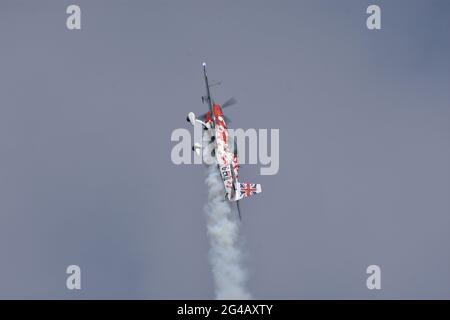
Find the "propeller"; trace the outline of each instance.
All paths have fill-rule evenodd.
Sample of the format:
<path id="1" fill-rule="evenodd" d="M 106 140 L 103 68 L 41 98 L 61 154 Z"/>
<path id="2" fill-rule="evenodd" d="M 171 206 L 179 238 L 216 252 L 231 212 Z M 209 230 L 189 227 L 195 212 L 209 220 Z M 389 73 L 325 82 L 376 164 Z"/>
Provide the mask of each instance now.
<path id="1" fill-rule="evenodd" d="M 233 97 L 232 97 L 222 104 L 222 108 L 226 108 L 236 104 L 237 102 L 237 100 Z"/>
<path id="2" fill-rule="evenodd" d="M 232 106 L 236 104 L 237 104 L 237 100 L 233 97 L 232 97 L 222 104 L 222 109 L 225 108 Z M 226 123 L 230 123 L 232 122 L 230 118 L 224 115 L 224 120 L 225 118 Z"/>
<path id="3" fill-rule="evenodd" d="M 224 119 L 227 124 L 231 123 L 232 121 L 230 118 L 225 115 L 223 115 Z"/>
<path id="4" fill-rule="evenodd" d="M 232 106 L 236 104 L 237 104 L 237 100 L 233 97 L 224 102 L 221 106 L 222 109 L 225 108 Z M 225 118 L 226 123 L 231 123 L 232 121 L 230 118 L 224 115 L 223 114 L 224 120 Z M 206 113 L 203 114 L 198 117 L 198 118 L 203 119 L 206 117 Z M 188 118 L 189 120 L 189 117 Z"/>

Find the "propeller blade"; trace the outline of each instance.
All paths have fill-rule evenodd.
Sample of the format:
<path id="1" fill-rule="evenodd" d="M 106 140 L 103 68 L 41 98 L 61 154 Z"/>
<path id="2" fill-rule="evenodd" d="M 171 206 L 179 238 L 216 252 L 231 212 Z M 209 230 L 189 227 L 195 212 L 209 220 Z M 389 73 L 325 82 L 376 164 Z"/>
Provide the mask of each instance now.
<path id="1" fill-rule="evenodd" d="M 232 120 L 228 117 L 224 115 L 223 116 L 223 117 L 226 123 L 228 124 L 232 122 Z"/>
<path id="2" fill-rule="evenodd" d="M 222 104 L 222 108 L 226 108 L 236 104 L 237 102 L 237 100 L 233 97 L 232 97 Z"/>

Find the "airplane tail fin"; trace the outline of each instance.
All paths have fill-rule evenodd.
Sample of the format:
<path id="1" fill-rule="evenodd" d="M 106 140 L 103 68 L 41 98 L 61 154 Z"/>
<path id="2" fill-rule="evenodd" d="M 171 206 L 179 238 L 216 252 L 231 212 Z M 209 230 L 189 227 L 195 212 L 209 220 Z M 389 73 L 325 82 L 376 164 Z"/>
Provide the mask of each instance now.
<path id="1" fill-rule="evenodd" d="M 259 184 L 245 183 L 237 182 L 236 185 L 236 194 L 237 200 L 244 198 L 246 198 L 258 193 L 261 193 L 262 191 L 261 185 Z"/>

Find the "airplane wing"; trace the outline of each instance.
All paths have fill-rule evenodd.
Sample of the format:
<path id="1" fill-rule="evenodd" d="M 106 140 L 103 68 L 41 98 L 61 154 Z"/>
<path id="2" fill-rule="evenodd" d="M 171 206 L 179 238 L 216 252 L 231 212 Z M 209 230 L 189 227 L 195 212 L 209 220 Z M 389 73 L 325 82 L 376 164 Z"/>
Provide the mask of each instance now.
<path id="1" fill-rule="evenodd" d="M 239 170 L 238 154 L 237 143 L 236 137 L 234 137 L 233 142 L 234 151 L 233 149 L 234 154 L 233 161 L 233 172 L 236 179 L 237 180 L 238 180 Z"/>
<path id="2" fill-rule="evenodd" d="M 237 182 L 237 177 L 238 167 L 234 167 L 233 163 L 231 163 L 231 171 L 233 182 L 233 186 L 235 189 L 235 182 Z M 242 220 L 241 212 L 240 209 L 239 200 L 236 201 L 236 202 L 239 219 L 240 220 Z M 234 155 L 237 159 L 237 148 L 236 137 L 234 137 L 234 142 L 233 140 L 234 146 Z"/>

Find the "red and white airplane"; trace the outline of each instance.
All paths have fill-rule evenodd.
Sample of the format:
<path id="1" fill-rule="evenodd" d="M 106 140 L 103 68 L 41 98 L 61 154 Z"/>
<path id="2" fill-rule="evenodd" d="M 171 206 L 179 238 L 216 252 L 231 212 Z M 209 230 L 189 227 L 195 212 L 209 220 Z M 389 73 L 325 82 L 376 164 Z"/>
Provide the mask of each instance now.
<path id="1" fill-rule="evenodd" d="M 256 184 L 239 182 L 238 177 L 239 166 L 237 148 L 235 138 L 230 144 L 230 139 L 226 120 L 228 119 L 224 115 L 222 109 L 235 104 L 236 100 L 233 98 L 230 99 L 221 106 L 213 101 L 211 97 L 210 90 L 206 69 L 206 64 L 203 62 L 203 69 L 206 88 L 206 95 L 202 97 L 202 103 L 209 103 L 209 111 L 199 118 L 203 120 L 198 120 L 193 112 L 188 113 L 187 121 L 193 125 L 200 123 L 211 138 L 211 142 L 213 145 L 212 154 L 216 159 L 217 163 L 225 188 L 225 198 L 231 201 L 236 201 L 239 213 L 239 217 L 241 217 L 239 205 L 239 200 L 261 192 L 261 184 Z M 198 154 L 203 151 L 201 144 L 195 143 L 193 150 Z"/>

